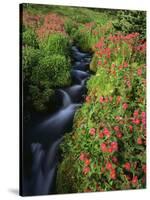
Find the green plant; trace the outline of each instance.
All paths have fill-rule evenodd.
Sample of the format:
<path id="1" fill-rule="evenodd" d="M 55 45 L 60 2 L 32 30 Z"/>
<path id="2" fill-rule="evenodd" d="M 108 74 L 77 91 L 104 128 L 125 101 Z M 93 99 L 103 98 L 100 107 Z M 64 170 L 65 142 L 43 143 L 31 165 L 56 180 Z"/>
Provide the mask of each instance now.
<path id="1" fill-rule="evenodd" d="M 24 27 L 25 31 L 23 31 L 22 36 L 22 41 L 23 45 L 32 46 L 30 47 L 38 48 L 38 42 L 36 34 L 34 30 L 30 28 L 25 28 Z"/>
<path id="2" fill-rule="evenodd" d="M 70 69 L 70 62 L 65 56 L 57 54 L 54 54 L 54 55 L 47 56 L 49 55 L 40 58 L 38 65 L 32 70 L 31 82 L 30 89 L 30 93 L 34 108 L 38 111 L 47 111 L 48 107 L 48 105 L 53 105 L 54 97 L 54 89 L 58 87 L 68 86 L 71 82 Z"/>
<path id="3" fill-rule="evenodd" d="M 22 63 L 23 69 L 24 91 L 24 100 L 27 106 L 31 104 L 34 109 L 39 112 L 45 112 L 53 104 L 54 98 L 54 89 L 58 87 L 68 86 L 71 82 L 70 69 L 70 60 L 69 55 L 70 41 L 68 37 L 61 34 L 53 34 L 39 42 L 39 47 L 36 43 L 36 38 L 34 33 L 31 29 L 27 29 L 24 33 L 23 42 L 23 56 Z"/>
<path id="4" fill-rule="evenodd" d="M 41 83 L 46 81 L 50 83 L 48 84 L 51 85 L 54 87 L 62 87 L 70 84 L 71 79 L 70 74 L 70 62 L 65 56 L 57 54 L 52 54 L 54 55 L 46 56 L 42 58 L 41 59 L 39 63 L 38 72 L 38 78 Z"/>
<path id="5" fill-rule="evenodd" d="M 90 70 L 94 72 L 98 71 L 97 70 L 97 68 L 98 60 L 99 60 L 97 55 L 95 53 L 92 58 L 92 60 L 90 64 Z"/>
<path id="6" fill-rule="evenodd" d="M 42 89 L 36 85 L 30 85 L 30 90 L 29 90 L 31 97 L 32 103 L 35 110 L 39 112 L 45 112 L 50 108 L 51 108 L 54 102 L 53 102 L 55 97 L 55 93 L 54 90 L 47 87 L 46 86 L 43 88 Z"/>
<path id="7" fill-rule="evenodd" d="M 33 68 L 37 66 L 40 58 L 40 50 L 30 46 L 25 46 L 24 48 L 23 46 L 22 57 L 22 63 L 24 76 L 22 77 L 27 80 L 30 80 L 30 78 L 29 78 L 31 75 Z"/>
<path id="8" fill-rule="evenodd" d="M 39 45 L 40 45 L 40 49 L 44 56 L 45 55 L 49 55 L 58 54 L 62 55 L 69 56 L 70 42 L 69 38 L 68 37 L 61 34 L 52 34 L 50 35 L 46 38 L 41 41 Z"/>
<path id="9" fill-rule="evenodd" d="M 117 28 L 115 29 L 121 31 L 125 33 L 139 32 L 141 37 L 141 38 L 145 39 L 146 37 L 146 12 L 144 11 L 134 11 L 122 10 L 117 12 L 117 18 L 114 23 L 114 27 Z"/>
<path id="10" fill-rule="evenodd" d="M 78 28 L 78 24 L 77 23 L 72 21 L 71 19 L 69 19 L 65 20 L 65 22 L 64 27 L 66 32 L 70 35 Z"/>

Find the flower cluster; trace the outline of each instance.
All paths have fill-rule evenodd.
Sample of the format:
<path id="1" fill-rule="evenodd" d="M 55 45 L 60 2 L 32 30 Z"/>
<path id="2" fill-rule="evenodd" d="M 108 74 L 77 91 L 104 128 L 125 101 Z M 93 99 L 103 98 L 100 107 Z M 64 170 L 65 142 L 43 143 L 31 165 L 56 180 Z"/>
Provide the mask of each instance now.
<path id="1" fill-rule="evenodd" d="M 24 11 L 22 17 L 23 15 L 23 23 L 24 25 L 32 28 L 36 28 L 40 25 L 40 21 L 42 17 L 41 15 L 37 15 L 29 14 L 28 12 Z"/>
<path id="2" fill-rule="evenodd" d="M 85 140 L 89 148 L 89 152 L 91 160 L 91 167 L 96 154 L 97 163 L 96 167 L 100 174 L 100 183 L 97 178 L 98 189 L 96 190 L 101 191 L 104 189 L 108 190 L 117 189 L 125 189 L 145 187 L 146 163 L 145 157 L 146 135 L 146 123 L 145 100 L 145 68 L 143 56 L 142 56 L 145 51 L 145 44 L 138 43 L 139 33 L 133 33 L 127 35 L 117 34 L 108 38 L 101 37 L 98 43 L 94 46 L 95 50 L 95 54 L 98 58 L 97 63 L 98 68 L 97 69 L 96 78 L 91 81 L 93 85 L 90 89 L 86 98 L 87 108 L 92 112 L 90 120 L 88 119 L 88 124 L 91 120 L 95 125 L 90 128 L 88 132 L 90 136 L 91 142 L 87 140 L 85 135 Z M 100 85 L 101 82 L 95 82 L 99 79 L 103 80 L 102 84 L 107 88 L 107 84 L 111 84 L 115 88 L 113 93 L 105 90 L 106 95 L 103 95 L 103 86 Z M 140 62 L 132 64 L 133 59 L 138 60 L 141 58 Z M 109 183 L 110 179 L 112 182 L 112 186 L 108 187 L 106 181 Z M 108 78 L 103 78 L 105 72 Z M 90 169 L 90 173 L 92 173 L 92 166 Z M 93 169 L 93 174 L 96 172 Z M 97 94 L 99 90 L 100 95 Z M 111 79 L 111 83 L 110 83 L 109 79 Z M 94 87 L 95 83 L 96 90 Z"/>
<path id="3" fill-rule="evenodd" d="M 112 142 L 107 144 L 106 143 L 102 143 L 100 146 L 100 148 L 102 151 L 103 152 L 107 153 L 105 152 L 112 153 L 118 151 L 118 143 L 115 141 Z"/>
<path id="4" fill-rule="evenodd" d="M 114 43 L 117 43 L 125 41 L 125 42 L 129 43 L 133 43 L 134 42 L 134 38 L 135 40 L 138 36 L 139 38 L 139 33 L 133 33 L 126 35 L 124 35 L 120 33 L 117 33 L 119 34 L 109 36 L 109 40 Z"/>
<path id="5" fill-rule="evenodd" d="M 88 154 L 84 153 L 81 153 L 79 158 L 84 164 L 83 170 L 83 174 L 86 175 L 90 170 L 90 160 Z"/>
<path id="6" fill-rule="evenodd" d="M 37 29 L 37 33 L 40 38 L 42 38 L 50 34 L 55 33 L 59 33 L 66 34 L 64 27 L 64 19 L 58 15 L 56 14 L 50 14 L 52 13 L 48 14 L 44 17 L 44 21 L 42 26 Z"/>

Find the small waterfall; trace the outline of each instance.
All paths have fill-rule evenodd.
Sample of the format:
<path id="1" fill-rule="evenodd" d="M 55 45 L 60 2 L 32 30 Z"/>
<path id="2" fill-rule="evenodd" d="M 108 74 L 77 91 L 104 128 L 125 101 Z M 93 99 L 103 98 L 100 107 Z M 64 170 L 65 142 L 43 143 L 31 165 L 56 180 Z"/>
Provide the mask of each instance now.
<path id="1" fill-rule="evenodd" d="M 67 89 L 67 91 L 69 94 L 73 102 L 79 102 L 82 96 L 83 92 L 83 86 L 81 85 L 74 85 L 72 86 Z"/>
<path id="2" fill-rule="evenodd" d="M 81 82 L 81 85 L 84 86 L 87 79 L 86 77 L 85 80 L 84 78 Z"/>
<path id="3" fill-rule="evenodd" d="M 62 94 L 63 100 L 63 107 L 66 107 L 70 105 L 71 104 L 71 100 L 70 97 L 67 92 L 61 89 L 58 89 L 58 91 Z"/>
<path id="4" fill-rule="evenodd" d="M 89 75 L 87 72 L 79 70 L 74 70 L 76 69 L 72 70 L 72 76 L 74 79 L 75 80 L 76 80 L 81 82 L 82 80 L 83 79 L 88 77 Z"/>
<path id="5" fill-rule="evenodd" d="M 31 147 L 33 159 L 32 176 L 30 182 L 28 190 L 32 189 L 33 193 L 36 194 L 48 194 L 51 189 L 52 189 L 53 185 L 52 185 L 55 174 L 57 164 L 58 160 L 57 156 L 58 154 L 58 146 L 62 140 L 62 138 L 61 138 L 56 141 L 53 144 L 50 148 L 48 152 L 46 153 L 42 147 L 42 145 L 38 143 L 36 145 L 35 143 L 31 144 Z"/>
<path id="6" fill-rule="evenodd" d="M 32 156 L 33 154 L 32 158 L 33 157 L 32 174 L 36 174 L 39 170 L 41 168 L 41 164 L 44 157 L 44 152 L 42 148 L 42 145 L 38 143 L 34 144 L 36 143 L 32 143 L 31 146 Z"/>
<path id="7" fill-rule="evenodd" d="M 66 124 L 73 115 L 75 111 L 76 104 L 71 104 L 71 105 L 63 109 L 62 109 L 46 120 L 39 125 L 39 127 L 44 128 L 49 129 L 49 133 L 53 132 L 54 133 L 58 132 L 58 130 L 61 130 Z"/>
<path id="8" fill-rule="evenodd" d="M 77 70 L 84 71 L 88 70 L 89 63 L 86 61 L 81 60 L 79 63 L 79 61 L 75 62 L 74 66 L 73 64 L 73 69 Z"/>
<path id="9" fill-rule="evenodd" d="M 76 48 L 78 47 L 73 46 L 72 49 L 74 52 L 73 56 L 75 59 L 80 61 L 81 59 L 87 57 L 88 54 L 86 53 L 81 52 Z"/>
<path id="10" fill-rule="evenodd" d="M 45 165 L 46 165 L 46 170 L 48 170 L 52 168 L 53 168 L 55 162 L 53 161 L 57 161 L 58 157 L 57 159 L 57 153 L 59 145 L 63 139 L 63 137 L 61 137 L 61 138 L 55 141 L 52 146 L 49 150 L 47 154 L 47 157 Z"/>

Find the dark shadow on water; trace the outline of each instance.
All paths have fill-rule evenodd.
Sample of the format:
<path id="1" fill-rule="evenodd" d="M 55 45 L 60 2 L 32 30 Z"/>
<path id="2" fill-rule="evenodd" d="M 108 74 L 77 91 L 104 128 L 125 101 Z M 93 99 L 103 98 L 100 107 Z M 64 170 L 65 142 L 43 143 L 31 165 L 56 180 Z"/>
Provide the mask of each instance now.
<path id="1" fill-rule="evenodd" d="M 15 195 L 19 195 L 19 190 L 17 189 L 12 188 L 7 190 L 9 191 L 9 192 L 14 194 Z"/>

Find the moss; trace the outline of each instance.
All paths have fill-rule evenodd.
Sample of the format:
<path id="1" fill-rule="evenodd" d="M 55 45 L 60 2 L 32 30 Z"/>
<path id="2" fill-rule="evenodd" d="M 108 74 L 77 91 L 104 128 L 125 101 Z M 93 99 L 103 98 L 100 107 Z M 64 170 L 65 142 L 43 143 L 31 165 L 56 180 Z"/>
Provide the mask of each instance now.
<path id="1" fill-rule="evenodd" d="M 94 72 L 98 71 L 97 70 L 98 57 L 97 57 L 95 53 L 90 64 L 90 70 Z"/>
<path id="2" fill-rule="evenodd" d="M 73 193 L 77 192 L 77 187 L 76 182 L 77 184 L 76 175 L 75 177 L 76 172 L 74 168 L 74 164 L 73 166 L 74 161 L 72 157 L 68 156 L 67 158 L 62 161 L 61 165 L 59 165 L 57 173 L 57 178 L 56 182 L 57 186 L 56 189 L 57 187 L 57 193 L 61 194 L 64 193 Z"/>

